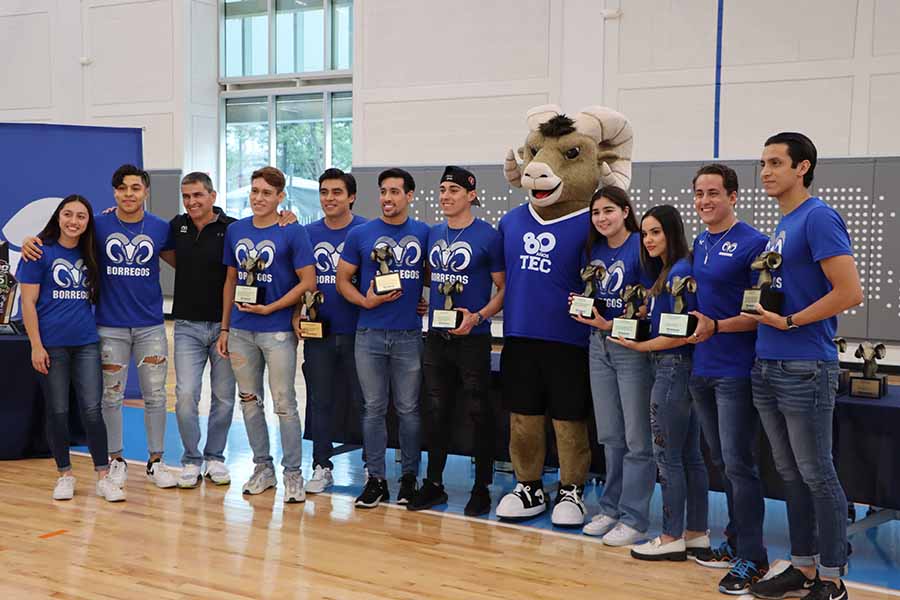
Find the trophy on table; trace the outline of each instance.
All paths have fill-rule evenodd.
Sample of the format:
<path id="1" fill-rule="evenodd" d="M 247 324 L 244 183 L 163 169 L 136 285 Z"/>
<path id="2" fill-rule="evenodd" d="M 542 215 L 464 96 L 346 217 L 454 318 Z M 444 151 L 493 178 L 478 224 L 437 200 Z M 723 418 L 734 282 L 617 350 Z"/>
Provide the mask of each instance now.
<path id="1" fill-rule="evenodd" d="M 246 278 L 243 284 L 236 285 L 235 290 L 234 302 L 245 304 L 263 304 L 265 301 L 265 289 L 257 286 L 259 272 L 265 268 L 265 259 L 259 256 L 255 257 L 249 255 L 240 263 L 240 267 L 246 272 Z"/>
<path id="2" fill-rule="evenodd" d="M 593 309 L 595 305 L 595 296 L 597 288 L 597 283 L 603 279 L 606 274 L 606 270 L 604 266 L 599 264 L 589 264 L 582 269 L 580 273 L 581 279 L 586 285 L 582 294 L 573 296 L 572 301 L 569 307 L 569 314 L 574 316 L 577 315 L 587 319 L 593 318 Z"/>
<path id="3" fill-rule="evenodd" d="M 15 327 L 10 321 L 11 316 L 15 305 L 15 296 L 18 283 L 11 271 L 9 260 L 9 249 L 7 241 L 0 241 L 0 335 L 17 335 L 18 333 Z"/>
<path id="4" fill-rule="evenodd" d="M 462 312 L 453 308 L 453 296 L 463 292 L 464 286 L 461 281 L 455 281 L 443 282 L 438 285 L 438 292 L 444 296 L 444 309 L 434 309 L 432 316 L 431 328 L 438 329 L 457 329 L 462 325 L 464 316 Z"/>
<path id="5" fill-rule="evenodd" d="M 849 381 L 849 396 L 875 399 L 880 398 L 887 394 L 887 375 L 877 373 L 877 359 L 883 359 L 886 355 L 886 348 L 884 344 L 876 344 L 866 341 L 860 344 L 854 354 L 855 358 L 860 358 L 864 360 L 862 376 L 851 375 Z"/>
<path id="6" fill-rule="evenodd" d="M 371 253 L 370 257 L 378 266 L 378 271 L 374 278 L 374 291 L 376 295 L 385 295 L 395 291 L 402 290 L 402 283 L 399 273 L 390 271 L 389 264 L 393 259 L 392 251 L 388 246 L 382 245 L 374 248 Z"/>
<path id="7" fill-rule="evenodd" d="M 317 290 L 305 292 L 301 300 L 301 306 L 306 311 L 307 320 L 301 320 L 299 324 L 301 337 L 305 339 L 323 339 L 328 334 L 328 323 L 319 319 L 319 308 L 324 302 L 325 298 L 323 292 Z"/>
<path id="8" fill-rule="evenodd" d="M 780 314 L 784 297 L 783 293 L 772 289 L 773 279 L 772 272 L 780 267 L 782 263 L 782 255 L 773 251 L 766 251 L 759 255 L 751 264 L 751 269 L 759 271 L 758 281 L 754 287 L 745 291 L 742 300 L 741 312 L 757 314 L 756 304 L 760 304 L 764 310 Z"/>
<path id="9" fill-rule="evenodd" d="M 698 323 L 697 317 L 686 313 L 685 293 L 697 293 L 697 281 L 691 276 L 681 277 L 677 276 L 666 284 L 666 290 L 673 298 L 673 312 L 660 314 L 659 334 L 668 337 L 687 337 L 693 334 Z"/>
<path id="10" fill-rule="evenodd" d="M 842 395 L 847 394 L 849 387 L 849 383 L 850 373 L 849 369 L 841 368 L 839 375 L 837 395 Z M 845 338 L 841 337 L 833 337 L 833 342 L 836 346 L 839 353 L 847 352 L 847 342 Z"/>
<path id="11" fill-rule="evenodd" d="M 644 341 L 650 339 L 651 333 L 651 321 L 639 317 L 639 311 L 647 296 L 647 289 L 642 284 L 626 285 L 619 293 L 625 310 L 623 316 L 614 318 L 611 334 L 614 337 L 636 341 Z"/>

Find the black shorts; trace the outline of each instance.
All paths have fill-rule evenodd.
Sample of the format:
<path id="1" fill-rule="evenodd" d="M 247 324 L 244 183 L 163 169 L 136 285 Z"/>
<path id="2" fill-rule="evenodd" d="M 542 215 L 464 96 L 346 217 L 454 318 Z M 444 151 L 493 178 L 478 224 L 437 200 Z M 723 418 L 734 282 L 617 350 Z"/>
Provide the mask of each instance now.
<path id="1" fill-rule="evenodd" d="M 591 400 L 589 377 L 588 348 L 557 342 L 525 338 L 505 338 L 501 358 L 500 368 L 504 407 L 511 412 L 524 415 L 548 415 L 557 420 L 581 420 L 588 417 Z"/>

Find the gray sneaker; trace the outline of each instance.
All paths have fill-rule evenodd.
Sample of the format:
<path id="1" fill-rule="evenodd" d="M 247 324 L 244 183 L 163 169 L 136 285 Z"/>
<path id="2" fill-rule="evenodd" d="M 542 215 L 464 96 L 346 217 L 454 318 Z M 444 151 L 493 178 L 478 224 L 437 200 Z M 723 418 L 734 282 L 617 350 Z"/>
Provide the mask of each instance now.
<path id="1" fill-rule="evenodd" d="M 274 469 L 271 464 L 256 464 L 254 470 L 249 480 L 243 485 L 243 493 L 254 495 L 262 493 L 268 489 L 276 487 L 276 478 Z"/>
<path id="2" fill-rule="evenodd" d="M 283 476 L 285 489 L 284 498 L 284 503 L 300 503 L 305 502 L 306 493 L 304 487 L 304 481 L 300 471 L 286 471 Z"/>

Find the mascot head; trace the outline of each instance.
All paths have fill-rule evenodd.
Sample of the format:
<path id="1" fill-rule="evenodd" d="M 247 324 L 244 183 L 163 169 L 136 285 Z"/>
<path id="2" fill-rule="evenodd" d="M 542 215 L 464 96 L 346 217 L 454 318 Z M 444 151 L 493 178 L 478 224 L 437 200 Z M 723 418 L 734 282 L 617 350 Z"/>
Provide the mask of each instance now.
<path id="1" fill-rule="evenodd" d="M 627 190 L 631 179 L 632 128 L 625 115 L 604 107 L 597 106 L 586 108 L 572 117 L 565 116 L 556 105 L 544 105 L 529 110 L 526 118 L 529 130 L 524 146 L 518 148 L 518 157 L 524 162 L 519 164 L 512 150 L 508 153 L 504 168 L 505 177 L 513 186 L 528 189 L 531 204 L 543 219 L 554 219 L 587 207 L 594 192 L 601 185 L 615 185 Z"/>

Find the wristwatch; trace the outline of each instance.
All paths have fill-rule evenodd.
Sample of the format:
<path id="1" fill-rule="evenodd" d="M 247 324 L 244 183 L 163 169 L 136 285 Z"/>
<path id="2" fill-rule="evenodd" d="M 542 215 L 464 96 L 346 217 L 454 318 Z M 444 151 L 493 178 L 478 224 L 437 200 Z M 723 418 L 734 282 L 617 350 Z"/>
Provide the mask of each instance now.
<path id="1" fill-rule="evenodd" d="M 793 315 L 788 315 L 786 318 L 786 323 L 788 330 L 800 328 L 799 327 L 799 325 L 795 324 L 793 321 Z"/>

